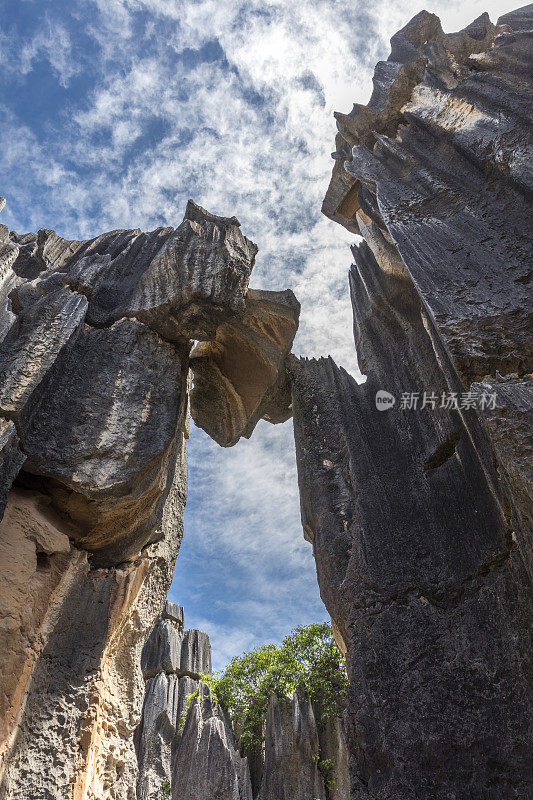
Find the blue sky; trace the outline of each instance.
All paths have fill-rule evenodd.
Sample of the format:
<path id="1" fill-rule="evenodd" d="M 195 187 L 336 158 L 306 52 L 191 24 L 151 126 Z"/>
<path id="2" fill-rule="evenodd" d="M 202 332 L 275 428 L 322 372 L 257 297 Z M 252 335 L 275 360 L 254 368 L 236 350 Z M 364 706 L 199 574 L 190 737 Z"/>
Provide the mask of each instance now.
<path id="1" fill-rule="evenodd" d="M 0 133 L 2 164 L 0 192 L 8 201 L 0 220 L 18 233 L 50 226 L 68 238 L 86 238 L 110 229 L 180 224 L 189 197 L 214 212 L 239 217 L 245 234 L 260 246 L 251 286 L 272 289 L 293 288 L 303 306 L 294 352 L 305 355 L 329 355 L 357 375 L 346 280 L 352 236 L 320 215 L 320 204 L 329 179 L 335 130 L 333 110 L 348 111 L 353 103 L 368 101 L 374 62 L 388 56 L 388 38 L 424 6 L 412 0 L 262 0 L 0 0 Z M 224 451 L 193 426 L 190 439 L 190 485 L 184 538 L 170 597 L 185 606 L 186 624 L 209 631 L 218 668 L 241 651 L 268 641 L 279 641 L 294 625 L 328 618 L 319 598 L 310 546 L 303 540 L 300 521 L 291 421 L 277 427 L 261 421 L 251 440 Z M 486 9 L 494 20 L 520 3 L 439 0 L 425 6 L 439 15 L 446 31 L 458 30 Z"/>

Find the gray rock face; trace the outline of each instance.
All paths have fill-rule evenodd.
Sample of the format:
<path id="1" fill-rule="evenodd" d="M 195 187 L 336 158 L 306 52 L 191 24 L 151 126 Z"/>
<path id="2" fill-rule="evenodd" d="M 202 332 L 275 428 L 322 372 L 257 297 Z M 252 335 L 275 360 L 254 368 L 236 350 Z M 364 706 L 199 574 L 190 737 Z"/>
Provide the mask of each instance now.
<path id="1" fill-rule="evenodd" d="M 61 354 L 74 345 L 82 330 L 88 302 L 84 296 L 72 294 L 66 289 L 59 289 L 51 294 L 41 297 L 32 305 L 17 316 L 0 347 L 0 412 L 4 417 L 20 421 L 21 412 L 25 412 L 26 424 L 35 407 L 36 399 L 32 403 L 32 396 Z"/>
<path id="2" fill-rule="evenodd" d="M 187 403 L 186 388 L 191 338 L 214 339 L 215 354 L 203 358 L 202 376 L 220 368 L 236 388 L 246 400 L 245 419 L 232 426 L 233 441 L 250 433 L 262 414 L 278 422 L 290 415 L 286 382 L 280 395 L 282 410 L 276 409 L 277 388 L 285 374 L 284 360 L 296 331 L 299 305 L 291 293 L 247 291 L 257 247 L 242 235 L 237 219 L 212 215 L 190 201 L 182 225 L 150 232 L 113 231 L 86 242 L 69 241 L 48 230 L 22 235 L 0 230 L 4 271 L 0 276 L 0 310 L 5 297 L 4 321 L 7 332 L 0 346 L 0 415 L 15 422 L 26 459 L 24 468 L 29 486 L 51 493 L 55 508 L 73 523 L 77 545 L 91 552 L 93 563 L 106 566 L 133 559 L 153 540 L 169 485 L 168 476 L 175 451 L 179 420 Z M 209 380 L 197 378 L 204 388 L 195 389 L 193 406 L 203 408 L 203 426 L 213 431 L 222 423 L 214 417 L 229 418 L 223 407 L 209 402 Z M 225 325 L 249 331 L 244 345 L 237 334 L 228 342 Z"/>
<path id="3" fill-rule="evenodd" d="M 265 743 L 265 767 L 259 800 L 325 800 L 326 795 L 323 778 L 318 770 L 319 752 L 319 744 L 317 728 L 311 702 L 304 690 L 295 692 L 292 701 L 287 698 L 271 697 L 267 713 Z"/>
<path id="4" fill-rule="evenodd" d="M 323 768 L 326 800 L 350 800 L 350 781 L 348 761 L 349 757 L 344 729 L 342 722 L 339 718 L 333 718 L 318 726 L 318 734 L 320 750 L 321 763 L 327 765 Z M 315 719 L 318 716 L 315 711 Z"/>
<path id="5" fill-rule="evenodd" d="M 107 329 L 88 329 L 60 365 L 40 396 L 39 408 L 24 435 L 24 449 L 27 455 L 25 469 L 35 475 L 41 475 L 60 484 L 58 491 L 52 490 L 56 506 L 69 515 L 79 528 L 81 546 L 100 555 L 100 561 L 124 560 L 137 554 L 149 540 L 160 518 L 162 493 L 173 452 L 180 410 L 184 403 L 184 380 L 182 363 L 172 344 L 164 342 L 143 324 L 123 319 Z"/>
<path id="6" fill-rule="evenodd" d="M 142 664 L 146 685 L 141 723 L 136 733 L 136 747 L 139 765 L 139 780 L 137 786 L 137 797 L 141 800 L 160 800 L 163 782 L 167 781 L 173 797 L 188 800 L 252 800 L 251 787 L 247 761 L 239 755 L 230 725 L 219 706 L 210 699 L 208 687 L 200 681 L 200 674 L 211 673 L 211 650 L 208 635 L 198 630 L 181 631 L 168 616 L 168 601 L 155 627 L 143 648 Z"/>
<path id="7" fill-rule="evenodd" d="M 9 556 L 0 569 L 0 593 L 3 616 L 17 619 L 17 626 L 1 634 L 0 678 L 3 688 L 0 732 L 4 743 L 0 796 L 4 800 L 28 800 L 29 796 L 37 798 L 131 798 L 139 770 L 132 737 L 141 711 L 143 687 L 139 654 L 154 616 L 154 601 L 168 590 L 182 533 L 181 513 L 186 499 L 186 453 L 184 441 L 177 455 L 173 484 L 167 498 L 157 542 L 147 548 L 138 562 L 111 569 L 96 569 L 88 563 L 86 552 L 71 545 L 60 520 L 50 506 L 43 512 L 48 496 L 35 493 L 38 502 L 34 510 L 27 498 L 19 511 L 20 497 L 10 499 L 0 527 L 0 536 Z"/>
<path id="8" fill-rule="evenodd" d="M 135 317 L 169 340 L 213 338 L 219 325 L 225 318 L 244 314 L 244 297 L 258 247 L 241 234 L 239 220 L 212 215 L 189 200 L 183 223 L 177 228 L 161 228 L 149 233 L 133 230 L 112 231 L 89 241 L 66 241 L 50 230 L 40 230 L 34 260 L 47 269 L 39 278 L 39 287 L 54 272 L 63 285 L 87 296 L 89 303 L 87 319 L 92 326 L 105 327 L 124 317 Z"/>
<path id="9" fill-rule="evenodd" d="M 172 794 L 173 800 L 252 800 L 251 784 L 246 759 L 241 758 L 236 748 L 231 728 L 219 706 L 212 701 L 206 684 L 200 683 L 197 697 L 190 706 L 177 750 L 173 771 Z"/>
<path id="10" fill-rule="evenodd" d="M 9 490 L 25 459 L 25 457 L 20 448 L 20 441 L 15 426 L 12 421 L 0 420 L 0 455 L 1 473 L 0 496 L 0 513 L 3 514 L 7 501 Z"/>
<path id="11" fill-rule="evenodd" d="M 176 604 L 171 603 L 167 600 L 163 609 L 162 615 L 163 619 L 169 619 L 180 627 L 183 627 L 184 623 L 184 611 L 183 607 Z"/>
<path id="12" fill-rule="evenodd" d="M 500 464 L 504 467 L 513 500 L 511 512 L 511 523 L 514 535 L 517 539 L 530 575 L 533 581 L 533 537 L 529 534 L 533 528 L 533 384 L 531 376 L 518 377 L 514 375 L 502 377 L 498 375 L 488 377 L 479 384 L 472 384 L 471 389 L 480 396 L 494 397 L 494 408 L 491 401 L 483 410 L 483 419 L 488 430 Z"/>
<path id="13" fill-rule="evenodd" d="M 192 675 L 212 674 L 211 648 L 208 635 L 202 631 L 194 630 L 185 631 L 181 647 L 181 663 L 180 668 L 183 673 L 188 673 Z"/>
<path id="14" fill-rule="evenodd" d="M 531 6 L 493 26 L 485 14 L 462 33 L 444 36 L 438 18 L 423 11 L 393 38 L 391 57 L 376 68 L 374 93 L 368 107 L 355 106 L 350 115 L 337 115 L 342 143 L 323 211 L 367 238 L 366 227 L 371 219 L 389 234 L 434 317 L 466 385 L 489 373 L 527 372 L 532 370 L 531 307 L 528 271 L 532 242 L 528 203 L 533 183 L 531 168 L 531 75 L 524 67 L 530 57 Z M 345 180 L 351 184 L 347 194 L 343 188 Z M 402 74 L 402 92 L 396 85 Z M 501 213 L 504 208 L 513 210 L 507 216 Z M 347 196 L 353 198 L 348 212 Z M 513 20 L 519 27 L 510 31 Z"/>
<path id="15" fill-rule="evenodd" d="M 533 671 L 530 498 L 526 485 L 531 386 L 525 375 L 531 365 L 526 267 L 531 247 L 526 202 L 531 190 L 530 160 L 526 155 L 531 130 L 527 72 L 532 6 L 493 24 L 484 15 L 459 34 L 444 36 L 437 18 L 423 11 L 393 38 L 390 60 L 377 67 L 370 105 L 338 118 L 337 158 L 323 211 L 366 239 L 354 252 L 350 281 L 358 357 L 368 380 L 360 386 L 330 359 L 291 361 L 295 436 L 304 532 L 313 545 L 321 592 L 347 660 L 350 683 L 346 721 L 351 778 L 351 797 L 367 800 L 471 800 L 525 799 L 533 794 L 531 735 Z M 494 409 L 477 407 L 469 393 L 497 394 Z M 395 406 L 378 407 L 379 391 L 395 395 Z"/>
<path id="16" fill-rule="evenodd" d="M 145 680 L 152 677 L 161 671 L 166 672 L 179 672 L 181 663 L 181 648 L 184 635 L 183 631 L 177 629 L 172 621 L 167 619 L 161 619 L 154 628 L 148 639 L 141 656 L 141 667 Z"/>

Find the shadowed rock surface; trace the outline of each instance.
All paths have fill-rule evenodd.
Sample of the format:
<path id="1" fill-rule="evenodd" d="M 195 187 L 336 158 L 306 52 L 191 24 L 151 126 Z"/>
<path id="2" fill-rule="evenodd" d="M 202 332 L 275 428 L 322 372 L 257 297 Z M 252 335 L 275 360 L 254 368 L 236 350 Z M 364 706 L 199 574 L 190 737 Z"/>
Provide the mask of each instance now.
<path id="1" fill-rule="evenodd" d="M 533 794 L 532 715 L 533 701 L 531 475 L 531 223 L 531 49 L 533 6 L 504 15 L 495 26 L 484 14 L 460 33 L 444 35 L 438 18 L 424 10 L 392 38 L 389 61 L 377 64 L 371 102 L 338 116 L 335 167 L 322 210 L 366 241 L 354 248 L 350 284 L 358 359 L 368 381 L 360 386 L 330 359 L 298 360 L 289 356 L 300 309 L 291 292 L 261 292 L 247 289 L 257 247 L 242 235 L 237 219 L 212 215 L 191 202 L 179 228 L 109 232 L 87 242 L 69 241 L 48 230 L 18 235 L 0 225 L 0 426 L 1 480 L 0 653 L 0 800 L 27 800 L 28 796 L 82 800 L 131 800 L 136 785 L 142 798 L 155 798 L 169 779 L 175 800 L 252 800 L 249 775 L 226 718 L 198 677 L 211 666 L 205 634 L 179 631 L 183 613 L 163 605 L 181 538 L 186 491 L 187 379 L 190 364 L 196 373 L 190 408 L 195 419 L 223 447 L 249 435 L 260 418 L 281 422 L 293 412 L 303 527 L 314 548 L 320 589 L 349 669 L 350 687 L 345 721 L 353 800 L 529 800 Z M 321 742 L 310 703 L 297 694 L 293 702 L 272 701 L 267 728 L 261 800 L 328 795 L 313 759 Z M 375 404 L 378 391 L 393 393 L 397 403 L 383 412 Z M 198 688 L 181 734 L 177 728 L 187 695 Z M 139 651 L 158 618 L 142 668 Z M 143 690 L 146 714 L 138 727 Z M 471 396 L 495 398 L 481 406 Z"/>
<path id="2" fill-rule="evenodd" d="M 233 446 L 241 436 L 249 438 L 258 421 L 262 417 L 273 423 L 285 422 L 291 415 L 290 384 L 286 375 L 285 362 L 298 327 L 300 305 L 291 291 L 277 292 L 250 290 L 246 298 L 246 311 L 241 319 L 224 323 L 219 327 L 215 340 L 198 343 L 191 354 L 191 365 L 194 375 L 194 387 L 191 393 L 191 413 L 194 421 L 222 446 Z"/>
<path id="3" fill-rule="evenodd" d="M 204 683 L 200 683 L 197 695 L 189 708 L 177 750 L 173 773 L 173 782 L 172 795 L 173 800 L 241 800 L 252 800 L 252 795 L 247 760 L 239 755 L 231 727 L 223 712 L 210 696 L 209 689 Z"/>
<path id="4" fill-rule="evenodd" d="M 528 200 L 531 196 L 531 138 L 530 48 L 533 13 L 531 6 L 506 16 L 494 27 L 484 14 L 462 33 L 444 36 L 437 18 L 423 11 L 391 40 L 391 57 L 377 67 L 369 107 L 356 106 L 350 115 L 338 115 L 337 158 L 323 211 L 366 239 L 354 252 L 350 281 L 358 359 L 368 379 L 360 386 L 330 359 L 290 361 L 295 435 L 304 532 L 313 545 L 321 593 L 347 660 L 350 683 L 346 716 L 352 797 L 367 800 L 472 800 L 525 800 L 533 794 L 532 738 L 533 678 L 530 495 L 527 488 L 531 398 L 531 331 L 527 268 L 531 250 Z M 375 397 L 379 390 L 394 394 L 397 404 L 379 411 Z M 496 396 L 494 409 L 479 405 L 468 392 Z"/>

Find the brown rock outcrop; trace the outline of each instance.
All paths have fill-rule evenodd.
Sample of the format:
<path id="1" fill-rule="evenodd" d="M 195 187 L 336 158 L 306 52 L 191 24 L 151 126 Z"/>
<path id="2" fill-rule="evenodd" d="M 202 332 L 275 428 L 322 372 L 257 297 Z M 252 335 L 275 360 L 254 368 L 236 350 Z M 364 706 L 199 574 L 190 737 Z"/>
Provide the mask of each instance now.
<path id="1" fill-rule="evenodd" d="M 249 438 L 260 417 L 274 423 L 284 422 L 291 417 L 291 397 L 285 362 L 298 327 L 300 305 L 291 291 L 277 292 L 250 290 L 246 298 L 246 308 L 243 318 L 221 324 L 214 340 L 199 343 L 191 353 L 191 366 L 194 376 L 194 387 L 191 393 L 191 413 L 194 421 L 222 446 L 233 446 L 241 436 Z"/>

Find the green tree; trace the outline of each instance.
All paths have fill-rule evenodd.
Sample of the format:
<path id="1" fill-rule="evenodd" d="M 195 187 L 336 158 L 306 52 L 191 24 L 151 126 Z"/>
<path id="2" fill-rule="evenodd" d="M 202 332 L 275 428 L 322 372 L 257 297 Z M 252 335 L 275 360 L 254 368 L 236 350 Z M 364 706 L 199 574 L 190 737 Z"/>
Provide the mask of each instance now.
<path id="1" fill-rule="evenodd" d="M 208 681 L 219 701 L 230 714 L 236 730 L 240 732 L 240 741 L 245 751 L 250 751 L 261 744 L 262 730 L 270 697 L 273 693 L 279 696 L 290 696 L 300 685 L 305 687 L 319 712 L 317 721 L 319 725 L 340 712 L 344 705 L 347 680 L 344 659 L 335 644 L 330 624 L 319 623 L 306 626 L 298 626 L 285 638 L 280 646 L 268 645 L 256 649 L 233 659 L 225 670 L 212 676 Z"/>

